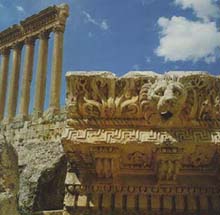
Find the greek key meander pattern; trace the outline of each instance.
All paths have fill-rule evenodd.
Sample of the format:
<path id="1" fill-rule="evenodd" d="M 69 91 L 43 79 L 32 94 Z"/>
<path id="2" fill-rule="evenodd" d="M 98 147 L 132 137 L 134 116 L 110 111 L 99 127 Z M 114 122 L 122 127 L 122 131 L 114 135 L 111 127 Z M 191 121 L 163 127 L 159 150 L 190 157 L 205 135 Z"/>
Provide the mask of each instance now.
<path id="1" fill-rule="evenodd" d="M 82 142 L 86 142 L 91 143 L 95 141 L 99 142 L 114 143 L 124 143 L 135 142 L 139 143 L 148 142 L 160 143 L 168 139 L 173 141 L 182 143 L 183 142 L 204 143 L 213 143 L 217 144 L 220 143 L 220 131 L 216 129 L 217 130 L 191 129 L 182 129 L 160 130 L 149 130 L 123 129 L 95 129 L 75 130 L 71 128 L 67 128 L 63 136 L 64 139 L 73 141 Z"/>

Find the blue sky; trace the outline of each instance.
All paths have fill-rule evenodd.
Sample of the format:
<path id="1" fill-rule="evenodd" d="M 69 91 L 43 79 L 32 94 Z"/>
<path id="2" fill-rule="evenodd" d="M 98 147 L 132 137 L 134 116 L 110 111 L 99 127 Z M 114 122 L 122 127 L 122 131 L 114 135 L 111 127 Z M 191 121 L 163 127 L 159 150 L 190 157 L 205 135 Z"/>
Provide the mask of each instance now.
<path id="1" fill-rule="evenodd" d="M 171 70 L 197 70 L 208 71 L 209 73 L 218 75 L 220 72 L 220 0 L 68 0 L 64 1 L 56 0 L 0 0 L 0 31 L 9 26 L 51 5 L 64 3 L 68 3 L 70 7 L 70 15 L 66 27 L 64 48 L 62 102 L 64 105 L 65 85 L 65 80 L 64 75 L 67 71 L 82 70 L 89 71 L 100 70 L 111 71 L 120 76 L 131 70 L 150 70 L 161 73 Z M 50 75 L 48 71 L 48 84 L 50 81 Z M 53 48 L 50 43 L 50 51 Z M 45 106 L 48 106 L 48 99 Z M 49 63 L 48 70 L 51 68 Z M 34 88 L 31 93 L 34 94 Z M 33 75 L 33 83 L 35 79 Z M 31 101 L 31 109 L 33 105 Z"/>

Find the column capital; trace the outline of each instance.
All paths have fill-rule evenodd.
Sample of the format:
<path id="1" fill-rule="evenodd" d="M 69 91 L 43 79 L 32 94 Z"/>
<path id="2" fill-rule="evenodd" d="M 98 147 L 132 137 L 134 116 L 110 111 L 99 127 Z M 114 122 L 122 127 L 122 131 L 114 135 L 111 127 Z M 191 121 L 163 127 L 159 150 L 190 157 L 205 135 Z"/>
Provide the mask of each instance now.
<path id="1" fill-rule="evenodd" d="M 10 54 L 10 48 L 6 47 L 8 48 L 3 48 L 0 50 L 0 54 L 6 56 Z"/>
<path id="2" fill-rule="evenodd" d="M 60 32 L 64 33 L 65 29 L 65 25 L 57 25 L 53 27 L 53 31 L 54 33 L 59 32 Z"/>
<path id="3" fill-rule="evenodd" d="M 24 41 L 25 45 L 33 45 L 34 47 L 35 43 L 36 38 L 32 37 L 26 37 Z"/>
<path id="4" fill-rule="evenodd" d="M 12 45 L 12 49 L 17 50 L 21 50 L 23 46 L 23 43 L 19 42 L 17 43 L 15 43 Z"/>
<path id="5" fill-rule="evenodd" d="M 43 31 L 41 32 L 40 32 L 38 36 L 40 38 L 38 39 L 48 40 L 49 38 L 50 32 L 48 31 Z"/>

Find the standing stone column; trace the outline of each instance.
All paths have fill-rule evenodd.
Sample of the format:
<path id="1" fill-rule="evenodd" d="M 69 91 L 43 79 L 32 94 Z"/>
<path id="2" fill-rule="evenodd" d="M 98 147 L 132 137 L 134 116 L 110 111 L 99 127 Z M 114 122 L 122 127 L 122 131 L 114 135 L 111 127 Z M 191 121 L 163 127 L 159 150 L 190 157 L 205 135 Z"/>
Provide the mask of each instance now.
<path id="1" fill-rule="evenodd" d="M 69 15 L 69 8 L 67 4 L 60 4 L 58 8 L 58 15 L 57 20 L 58 18 L 58 23 L 54 28 L 54 44 L 53 55 L 52 66 L 51 79 L 50 100 L 50 108 L 49 108 L 53 113 L 59 110 L 60 108 L 60 100 L 61 82 L 62 68 L 63 48 L 63 35 L 65 27 L 66 20 Z"/>
<path id="2" fill-rule="evenodd" d="M 6 97 L 7 84 L 8 76 L 9 61 L 10 49 L 3 49 L 2 51 L 1 49 L 2 59 L 1 69 L 0 84 L 0 120 L 2 120 L 4 116 L 5 105 Z"/>
<path id="3" fill-rule="evenodd" d="M 54 28 L 54 44 L 53 53 L 52 64 L 51 81 L 50 100 L 50 110 L 54 112 L 58 111 L 60 108 L 60 97 L 62 72 L 62 68 L 63 50 L 63 38 L 64 28 L 63 26 L 59 26 Z"/>
<path id="4" fill-rule="evenodd" d="M 39 36 L 40 41 L 39 44 L 39 50 L 38 59 L 37 70 L 35 94 L 34 114 L 34 118 L 38 118 L 38 117 L 42 116 L 43 112 L 45 96 L 46 82 L 47 65 L 48 55 L 48 46 L 49 32 L 42 32 Z"/>
<path id="5" fill-rule="evenodd" d="M 29 104 L 30 100 L 30 87 L 32 79 L 33 64 L 34 56 L 34 49 L 35 39 L 33 38 L 27 38 L 25 41 L 26 49 L 25 58 L 23 75 L 22 86 L 21 96 L 20 103 L 20 115 L 23 119 L 27 119 L 28 115 Z"/>
<path id="6" fill-rule="evenodd" d="M 10 86 L 8 102 L 8 119 L 9 121 L 13 119 L 16 113 L 17 103 L 18 94 L 19 82 L 20 67 L 21 61 L 21 52 L 23 45 L 24 44 L 18 43 L 12 47 L 13 49 L 13 60 L 12 71 L 10 81 Z"/>

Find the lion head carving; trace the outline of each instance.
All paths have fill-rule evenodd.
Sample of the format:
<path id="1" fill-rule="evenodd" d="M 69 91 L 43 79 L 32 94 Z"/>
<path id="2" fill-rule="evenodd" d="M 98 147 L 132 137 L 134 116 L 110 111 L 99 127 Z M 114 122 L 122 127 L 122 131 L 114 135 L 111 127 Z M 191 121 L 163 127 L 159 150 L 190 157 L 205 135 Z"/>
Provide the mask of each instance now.
<path id="1" fill-rule="evenodd" d="M 140 94 L 140 104 L 143 112 L 145 116 L 145 118 L 149 118 L 153 115 L 158 115 L 161 120 L 165 120 L 166 121 L 171 119 L 171 118 L 179 115 L 183 108 L 187 98 L 187 91 L 182 83 L 178 82 L 177 80 L 169 79 L 160 79 L 162 80 L 158 80 L 153 84 L 144 84 L 141 89 Z"/>

